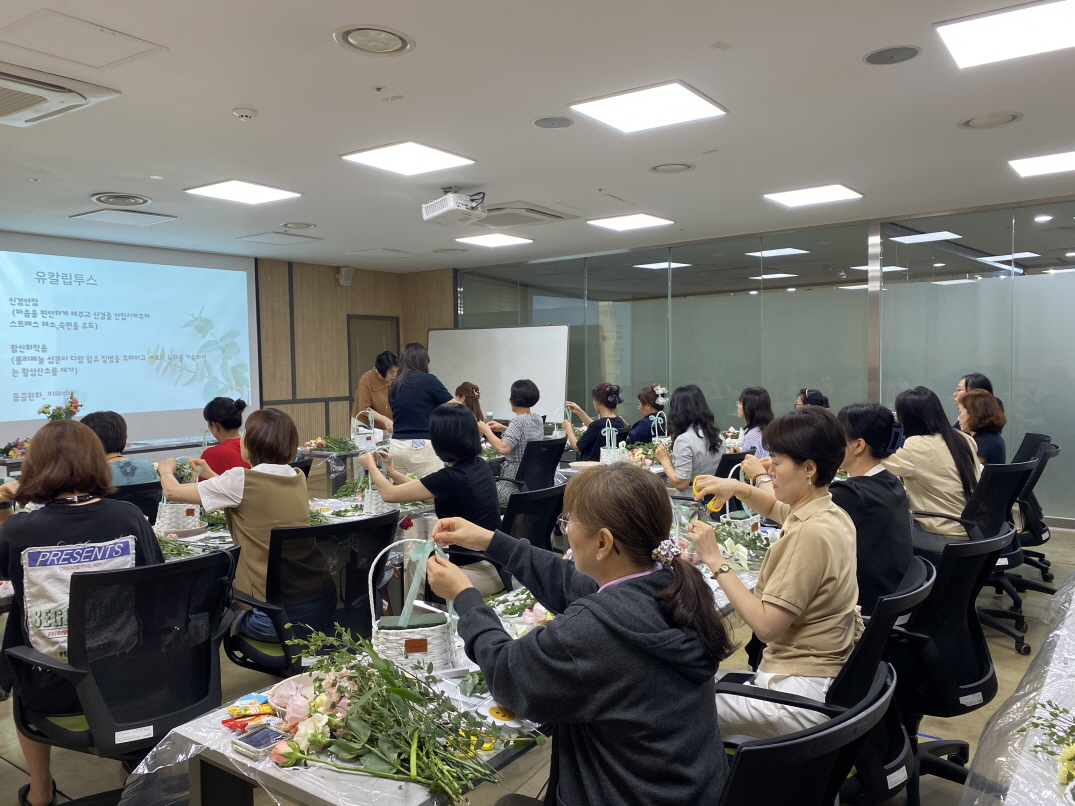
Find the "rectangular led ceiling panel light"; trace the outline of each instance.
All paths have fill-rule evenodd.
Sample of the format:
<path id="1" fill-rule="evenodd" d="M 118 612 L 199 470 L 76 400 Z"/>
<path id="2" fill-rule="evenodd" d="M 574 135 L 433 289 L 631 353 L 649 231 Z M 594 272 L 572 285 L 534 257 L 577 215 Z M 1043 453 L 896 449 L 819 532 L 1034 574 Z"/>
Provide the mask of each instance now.
<path id="1" fill-rule="evenodd" d="M 769 280 L 790 278 L 799 276 L 795 274 L 779 273 L 775 273 L 771 274 L 766 274 L 750 277 L 747 279 L 756 280 Z"/>
<path id="2" fill-rule="evenodd" d="M 1045 273 L 1050 274 L 1058 274 L 1075 272 L 1075 268 L 1064 268 L 1060 269 L 1049 269 L 1045 270 Z"/>
<path id="3" fill-rule="evenodd" d="M 299 235 L 283 232 L 272 231 L 245 236 L 242 236 L 236 239 L 259 243 L 273 245 L 297 245 L 323 240 L 320 238 L 309 236 Z"/>
<path id="4" fill-rule="evenodd" d="M 1022 252 L 1007 255 L 980 257 L 975 259 L 981 262 L 991 263 L 1039 257 L 1038 253 L 1028 252 Z"/>
<path id="5" fill-rule="evenodd" d="M 1031 3 L 1011 8 L 938 24 L 937 31 L 960 68 L 964 68 L 1067 48 L 1075 46 L 1075 0 L 1064 1 Z"/>
<path id="6" fill-rule="evenodd" d="M 673 82 L 665 84 L 633 90 L 597 99 L 571 104 L 570 108 L 626 133 L 634 132 L 686 122 L 723 116 L 727 112 L 712 101 L 681 82 Z"/>
<path id="7" fill-rule="evenodd" d="M 623 231 L 674 224 L 673 221 L 644 213 L 640 213 L 589 220 L 586 223 L 618 231 Z"/>
<path id="8" fill-rule="evenodd" d="M 763 194 L 765 198 L 790 208 L 822 203 L 856 199 L 861 198 L 861 194 L 841 184 L 833 184 L 822 186 L 767 194 Z"/>
<path id="9" fill-rule="evenodd" d="M 1075 170 L 1075 151 L 1050 155 L 1013 160 L 1009 160 L 1009 164 L 1022 177 L 1028 177 L 1070 171 Z"/>
<path id="10" fill-rule="evenodd" d="M 923 233 L 914 235 L 891 237 L 889 240 L 907 244 L 923 243 L 930 242 L 948 240 L 961 239 L 963 236 L 947 231 Z"/>
<path id="11" fill-rule="evenodd" d="M 416 175 L 474 163 L 474 160 L 411 141 L 364 150 L 341 156 L 346 160 L 408 176 Z"/>
<path id="12" fill-rule="evenodd" d="M 943 285 L 949 285 L 960 284 L 973 283 L 978 281 L 973 279 L 957 279 L 953 280 L 937 281 L 932 281 L 932 284 Z"/>
<path id="13" fill-rule="evenodd" d="M 239 180 L 230 180 L 209 185 L 184 190 L 192 194 L 249 204 L 258 204 L 278 200 L 297 197 L 302 194 L 285 190 Z"/>
<path id="14" fill-rule="evenodd" d="M 688 264 L 672 262 L 658 262 L 660 263 L 638 264 L 634 266 L 635 268 L 650 269 L 671 269 L 691 266 L 693 264 Z"/>
<path id="15" fill-rule="evenodd" d="M 758 252 L 744 253 L 748 256 L 759 257 L 772 257 L 793 255 L 800 254 L 808 254 L 808 251 L 794 248 L 783 248 L 779 249 L 763 250 Z"/>
<path id="16" fill-rule="evenodd" d="M 899 265 L 884 265 L 879 269 L 884 272 L 903 272 L 908 271 Z M 851 269 L 853 269 L 858 272 L 869 272 L 870 269 L 869 265 L 852 265 Z"/>
<path id="17" fill-rule="evenodd" d="M 532 240 L 515 236 L 496 233 L 486 235 L 470 236 L 455 239 L 457 242 L 492 247 L 508 246 L 511 245 L 533 243 Z"/>

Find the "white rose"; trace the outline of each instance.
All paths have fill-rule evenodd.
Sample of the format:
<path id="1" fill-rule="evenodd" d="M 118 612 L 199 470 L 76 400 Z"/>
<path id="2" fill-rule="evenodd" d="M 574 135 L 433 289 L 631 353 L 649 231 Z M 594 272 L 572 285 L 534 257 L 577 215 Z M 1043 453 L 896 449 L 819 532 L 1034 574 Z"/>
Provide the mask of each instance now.
<path id="1" fill-rule="evenodd" d="M 299 723 L 294 739 L 304 753 L 309 751 L 309 742 L 312 735 L 318 733 L 323 733 L 328 723 L 328 716 L 320 713 L 316 713 Z"/>

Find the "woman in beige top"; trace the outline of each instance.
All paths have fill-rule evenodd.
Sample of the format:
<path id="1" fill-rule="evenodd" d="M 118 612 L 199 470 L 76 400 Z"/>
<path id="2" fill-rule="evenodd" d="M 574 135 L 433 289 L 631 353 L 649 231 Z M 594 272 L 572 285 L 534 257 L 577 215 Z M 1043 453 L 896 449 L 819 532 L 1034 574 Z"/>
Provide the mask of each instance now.
<path id="1" fill-rule="evenodd" d="M 895 400 L 896 414 L 906 438 L 903 447 L 881 461 L 885 468 L 903 480 L 912 510 L 960 516 L 977 483 L 981 468 L 976 456 L 976 445 L 972 437 L 951 427 L 937 395 L 927 388 L 921 386 L 901 392 Z M 967 533 L 959 523 L 949 520 L 916 516 L 912 526 L 912 539 L 917 549 L 940 553 L 945 540 L 934 537 L 938 535 L 948 538 L 967 539 Z"/>
<path id="2" fill-rule="evenodd" d="M 849 516 L 833 503 L 828 487 L 844 457 L 846 437 L 836 417 L 824 408 L 808 406 L 773 420 L 762 437 L 770 456 L 772 476 L 757 472 L 757 460 L 748 466 L 756 486 L 713 476 L 698 476 L 696 483 L 696 499 L 712 493 L 719 506 L 735 495 L 760 514 L 782 523 L 781 536 L 768 548 L 753 593 L 738 578 L 721 556 L 711 525 L 697 519 L 691 523 L 690 538 L 737 613 L 766 645 L 753 685 L 821 701 L 853 649 L 858 595 L 855 527 Z M 823 723 L 828 718 L 818 713 L 745 697 L 717 694 L 718 721 L 723 735 L 741 734 L 767 739 Z"/>

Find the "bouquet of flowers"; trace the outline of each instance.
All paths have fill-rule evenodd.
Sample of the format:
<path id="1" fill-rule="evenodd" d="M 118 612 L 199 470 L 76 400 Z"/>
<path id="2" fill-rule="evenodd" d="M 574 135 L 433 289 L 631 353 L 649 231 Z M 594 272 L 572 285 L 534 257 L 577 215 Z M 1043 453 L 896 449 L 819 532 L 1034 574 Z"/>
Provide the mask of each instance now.
<path id="1" fill-rule="evenodd" d="M 475 714 L 462 711 L 438 689 L 430 668 L 416 664 L 413 674 L 378 655 L 371 644 L 338 628 L 336 637 L 314 632 L 309 639 L 291 642 L 306 646 L 303 656 L 314 660 L 309 672 L 278 683 L 269 695 L 269 703 L 285 716 L 285 729 L 292 737 L 275 745 L 269 758 L 282 767 L 316 764 L 403 782 L 412 782 L 428 786 L 432 796 L 442 795 L 453 804 L 460 802 L 464 791 L 484 780 L 495 781 L 495 773 L 478 754 L 495 748 L 497 744 L 516 745 L 527 742 L 544 743 L 545 736 L 507 736 L 503 728 L 487 722 Z"/>
<path id="2" fill-rule="evenodd" d="M 336 453 L 345 452 L 350 452 L 358 450 L 357 446 L 349 439 L 330 436 L 322 436 L 304 443 L 304 447 L 307 451 L 330 452 Z"/>
<path id="3" fill-rule="evenodd" d="M 190 466 L 190 461 L 188 457 L 178 457 L 176 460 L 176 469 L 173 475 L 179 482 L 184 484 L 193 482 L 198 479 L 198 475 L 194 467 Z M 159 479 L 160 475 L 157 462 L 153 462 L 153 467 Z"/>
<path id="4" fill-rule="evenodd" d="M 54 421 L 72 418 L 81 410 L 82 406 L 78 399 L 72 393 L 63 404 L 59 406 L 52 406 L 49 404 L 44 404 L 38 409 L 38 413 L 44 415 L 48 421 Z"/>
<path id="5" fill-rule="evenodd" d="M 648 468 L 657 462 L 655 455 L 657 443 L 638 443 L 626 446 L 629 458 L 637 464 Z"/>
<path id="6" fill-rule="evenodd" d="M 577 427 L 572 424 L 572 430 L 576 439 L 576 440 L 581 439 L 585 432 L 585 429 L 581 427 Z"/>
<path id="7" fill-rule="evenodd" d="M 502 455 L 485 440 L 481 440 L 481 457 L 487 461 L 498 458 Z"/>
<path id="8" fill-rule="evenodd" d="M 30 439 L 16 439 L 0 448 L 0 458 L 18 459 L 25 456 Z"/>

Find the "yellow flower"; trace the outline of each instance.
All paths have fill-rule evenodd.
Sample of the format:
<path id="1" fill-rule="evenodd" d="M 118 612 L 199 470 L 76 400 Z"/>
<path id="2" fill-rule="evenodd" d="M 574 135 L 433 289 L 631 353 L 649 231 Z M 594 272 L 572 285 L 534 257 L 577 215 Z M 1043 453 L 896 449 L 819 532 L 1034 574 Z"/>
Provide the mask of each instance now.
<path id="1" fill-rule="evenodd" d="M 1075 743 L 1067 745 L 1063 748 L 1058 758 L 1057 783 L 1065 786 L 1075 778 Z"/>

